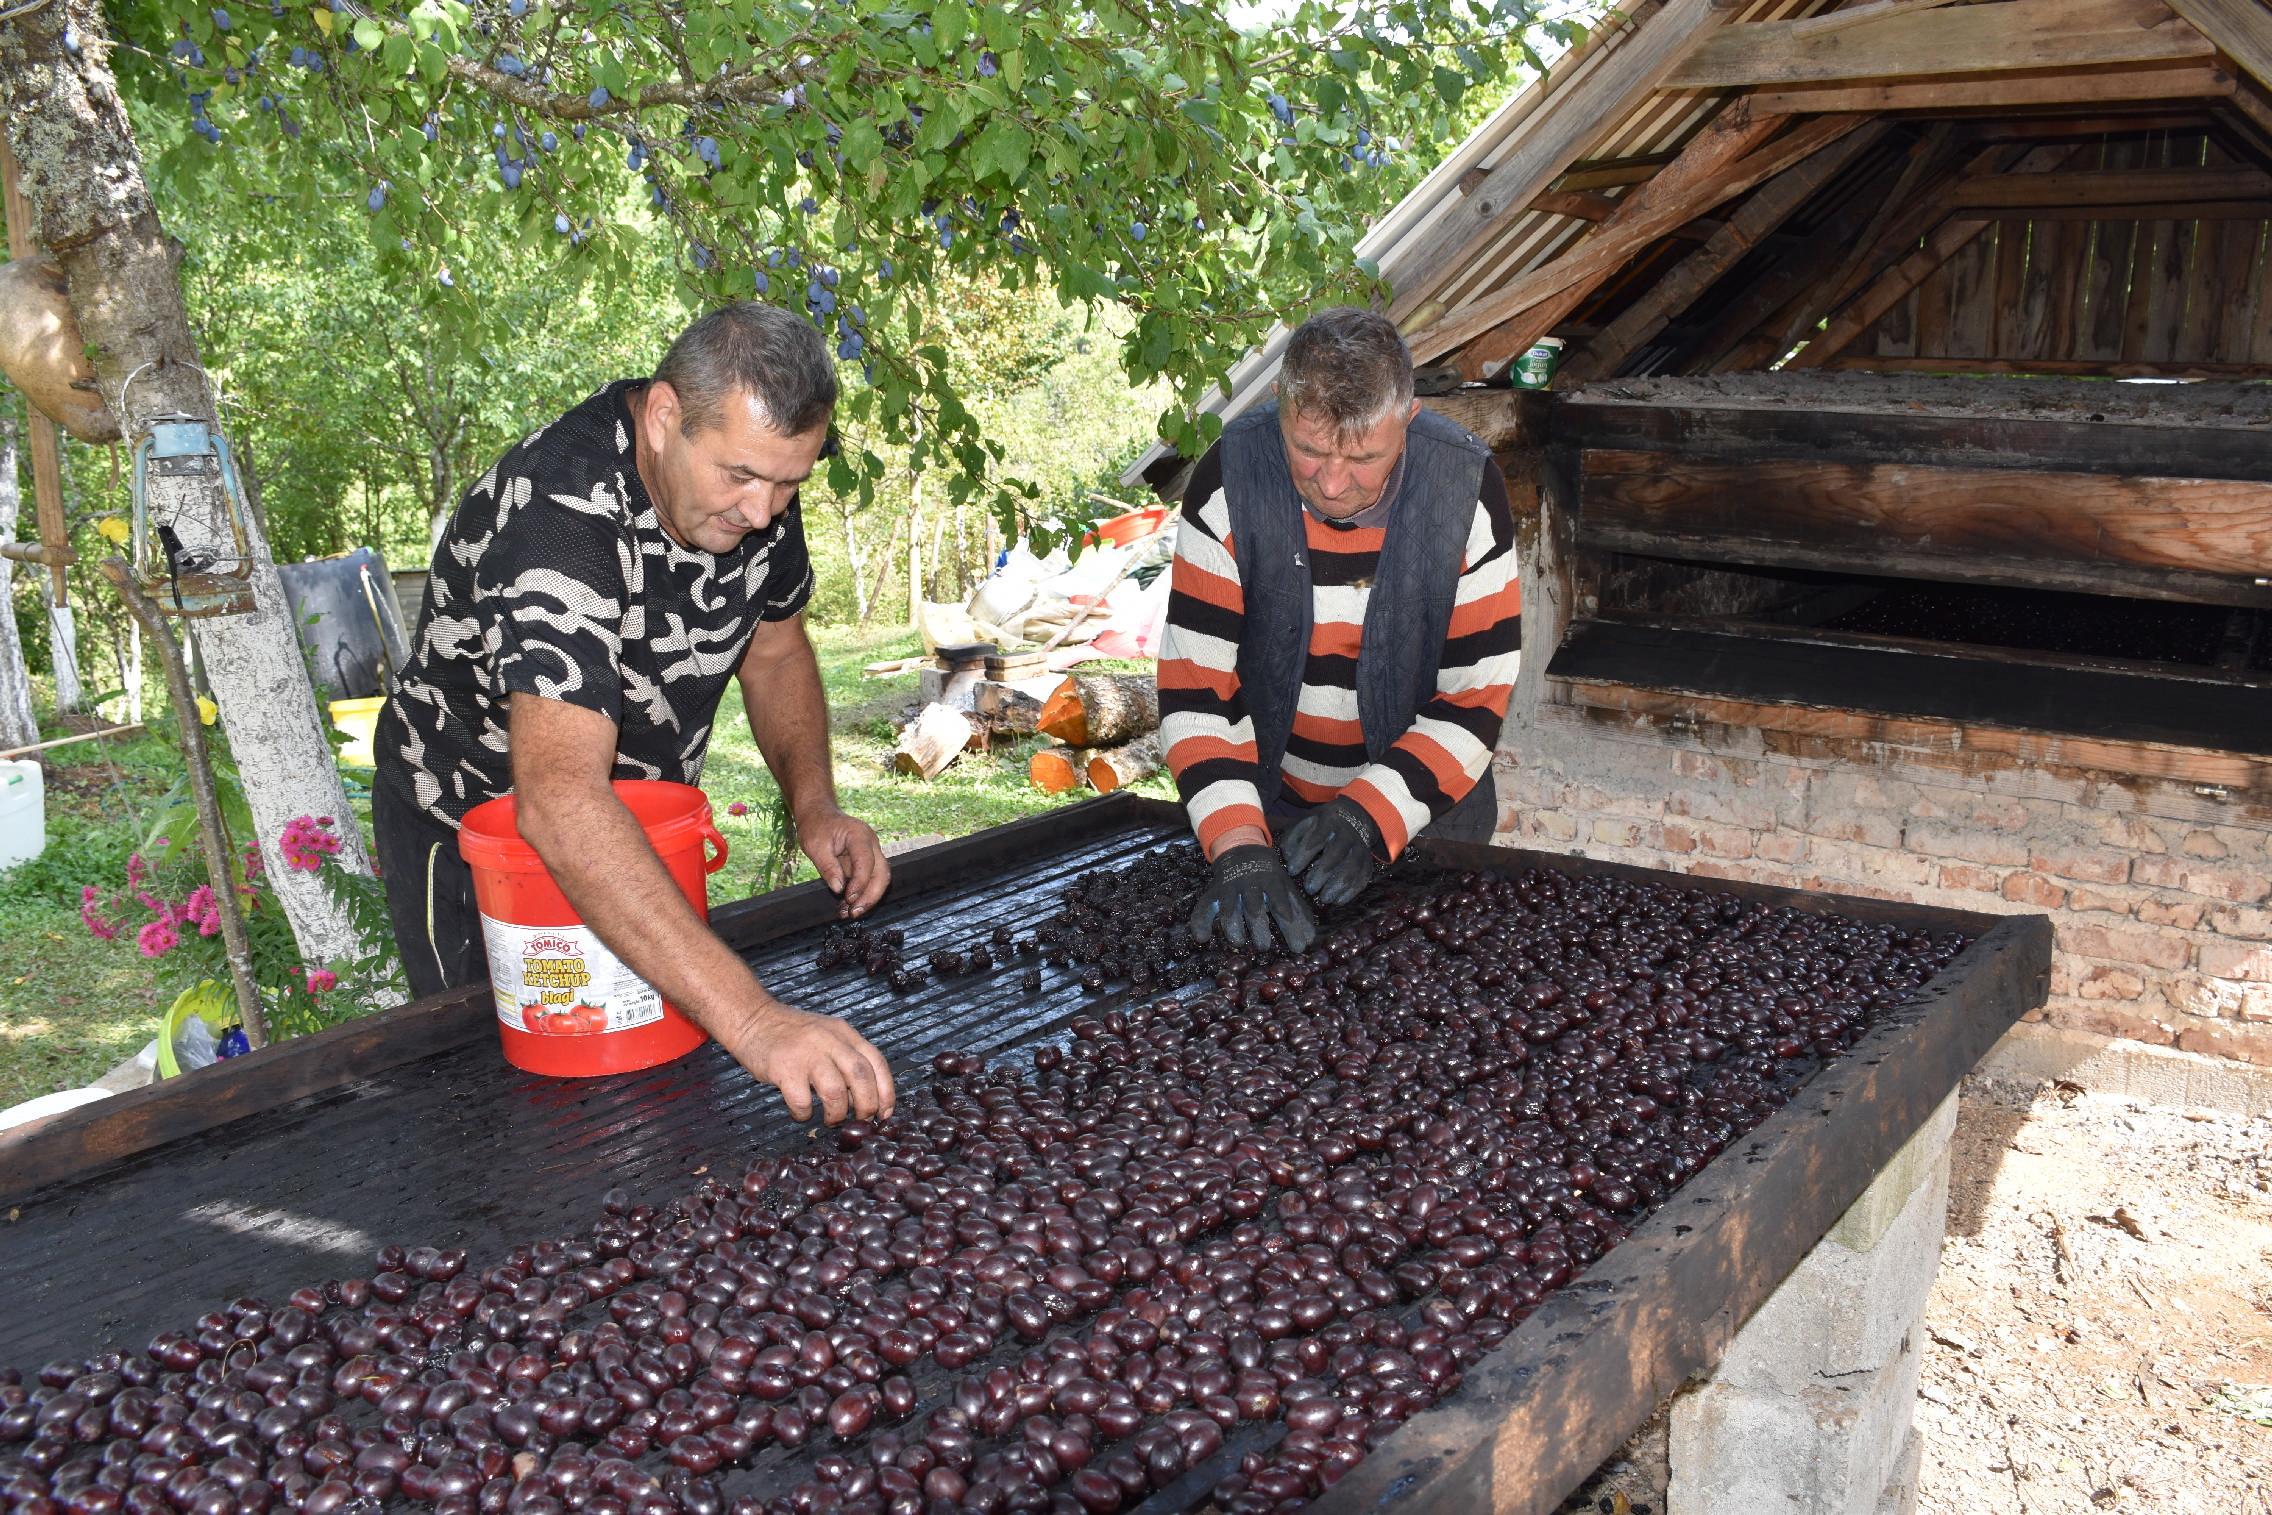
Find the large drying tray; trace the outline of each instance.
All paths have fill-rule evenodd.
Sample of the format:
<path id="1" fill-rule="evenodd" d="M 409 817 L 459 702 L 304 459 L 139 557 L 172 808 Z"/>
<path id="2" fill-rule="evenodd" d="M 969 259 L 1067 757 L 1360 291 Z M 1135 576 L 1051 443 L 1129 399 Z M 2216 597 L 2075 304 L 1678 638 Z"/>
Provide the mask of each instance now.
<path id="1" fill-rule="evenodd" d="M 644 1200 L 680 1191 L 711 1164 L 730 1174 L 752 1154 L 809 1138 L 714 1046 L 647 1073 L 566 1083 L 519 1073 L 501 1061 L 486 992 L 447 995 L 69 1113 L 0 1140 L 0 1363 L 23 1367 L 108 1346 L 126 1350 L 238 1294 L 280 1297 L 298 1284 L 365 1272 L 385 1242 L 466 1246 L 477 1258 L 588 1222 L 602 1189 L 622 1184 Z M 1535 866 L 1652 879 L 1979 939 L 1922 992 L 1691 1180 L 1624 1242 L 1550 1299 L 1469 1373 L 1458 1396 L 1412 1420 L 1321 1501 L 1317 1509 L 1551 1510 L 1686 1377 L 1710 1369 L 1737 1329 L 2007 1028 L 2047 993 L 2051 932 L 2044 917 L 1996 917 L 1706 880 L 1503 848 L 1429 846 L 1436 862 L 1512 873 Z M 990 1052 L 1057 1034 L 1072 1017 L 1157 992 L 1086 993 L 1060 969 L 1029 997 L 1011 972 L 928 983 L 908 997 L 846 971 L 816 972 L 812 952 L 834 902 L 814 884 L 720 908 L 713 923 L 785 1000 L 851 1017 L 891 1059 L 905 1089 L 925 1079 L 930 1054 L 951 1046 Z M 1070 881 L 1187 834 L 1177 807 L 1118 794 L 901 857 L 891 896 L 870 921 L 907 928 L 910 953 L 973 941 L 998 924 L 1030 929 Z M 1148 1502 L 1147 1512 L 1192 1507 L 1268 1425 L 1233 1437 L 1223 1454 Z M 760 1481 L 782 1453 L 758 1458 Z"/>

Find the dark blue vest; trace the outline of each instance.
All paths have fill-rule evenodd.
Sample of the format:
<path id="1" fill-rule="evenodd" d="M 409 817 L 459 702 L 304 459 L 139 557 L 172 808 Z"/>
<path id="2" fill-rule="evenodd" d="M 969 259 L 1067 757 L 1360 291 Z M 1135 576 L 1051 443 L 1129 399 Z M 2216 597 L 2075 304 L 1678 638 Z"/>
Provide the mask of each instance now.
<path id="1" fill-rule="evenodd" d="M 1411 423 L 1402 471 L 1364 619 L 1355 676 L 1359 714 L 1368 760 L 1378 762 L 1433 696 L 1467 541 L 1472 530 L 1488 449 L 1463 428 L 1424 407 Z M 1220 441 L 1223 484 L 1244 602 L 1244 629 L 1236 668 L 1257 741 L 1262 803 L 1276 830 L 1293 811 L 1281 798 L 1281 767 L 1306 666 L 1313 615 L 1313 595 L 1302 504 L 1288 467 L 1275 404 L 1248 411 L 1226 427 Z M 1488 767 L 1472 792 L 1421 834 L 1444 840 L 1487 841 L 1496 824 L 1495 785 Z"/>

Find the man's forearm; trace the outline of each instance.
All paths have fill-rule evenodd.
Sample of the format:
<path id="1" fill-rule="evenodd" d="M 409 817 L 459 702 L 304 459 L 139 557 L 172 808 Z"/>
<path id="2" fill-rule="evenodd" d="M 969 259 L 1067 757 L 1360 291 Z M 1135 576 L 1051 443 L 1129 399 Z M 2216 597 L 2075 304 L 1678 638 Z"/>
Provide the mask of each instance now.
<path id="1" fill-rule="evenodd" d="M 707 927 L 657 856 L 636 819 L 608 789 L 548 794 L 534 801 L 523 795 L 519 825 L 569 902 L 614 954 L 709 1034 L 724 1040 L 733 1023 L 771 1000 L 739 957 Z"/>
<path id="2" fill-rule="evenodd" d="M 837 803 L 829 742 L 826 698 L 816 659 L 809 642 L 800 634 L 776 655 L 745 665 L 742 679 L 745 710 L 762 758 L 778 783 L 793 815 Z"/>

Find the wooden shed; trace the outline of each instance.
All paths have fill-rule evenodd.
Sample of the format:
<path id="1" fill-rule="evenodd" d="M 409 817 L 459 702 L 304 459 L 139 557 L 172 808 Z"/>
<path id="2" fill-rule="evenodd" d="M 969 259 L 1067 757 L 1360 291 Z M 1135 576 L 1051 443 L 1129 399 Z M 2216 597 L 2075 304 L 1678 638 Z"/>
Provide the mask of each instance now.
<path id="1" fill-rule="evenodd" d="M 2272 1063 L 2272 384 L 2272 8 L 2261 0 L 1647 0 L 1612 17 L 1481 129 L 1367 238 L 1432 397 L 1500 451 L 1524 532 L 1525 660 L 1499 754 L 1502 839 L 1712 875 L 2054 916 L 2060 948 L 2046 1016 L 2057 1025 Z M 1284 333 L 1238 367 L 1212 407 L 1231 414 L 1268 395 Z M 1548 335 L 1567 344 L 1549 394 L 1506 389 L 1509 363 Z"/>

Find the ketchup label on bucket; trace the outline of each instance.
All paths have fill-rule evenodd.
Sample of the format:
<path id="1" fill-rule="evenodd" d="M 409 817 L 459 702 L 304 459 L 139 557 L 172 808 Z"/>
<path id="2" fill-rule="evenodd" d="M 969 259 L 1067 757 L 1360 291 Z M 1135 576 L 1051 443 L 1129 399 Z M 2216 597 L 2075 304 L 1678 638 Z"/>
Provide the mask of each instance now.
<path id="1" fill-rule="evenodd" d="M 592 929 L 582 926 L 523 926 L 485 916 L 481 917 L 498 1018 L 506 1025 L 533 1034 L 587 1034 L 628 1030 L 662 1020 L 662 996 L 603 946 Z"/>

